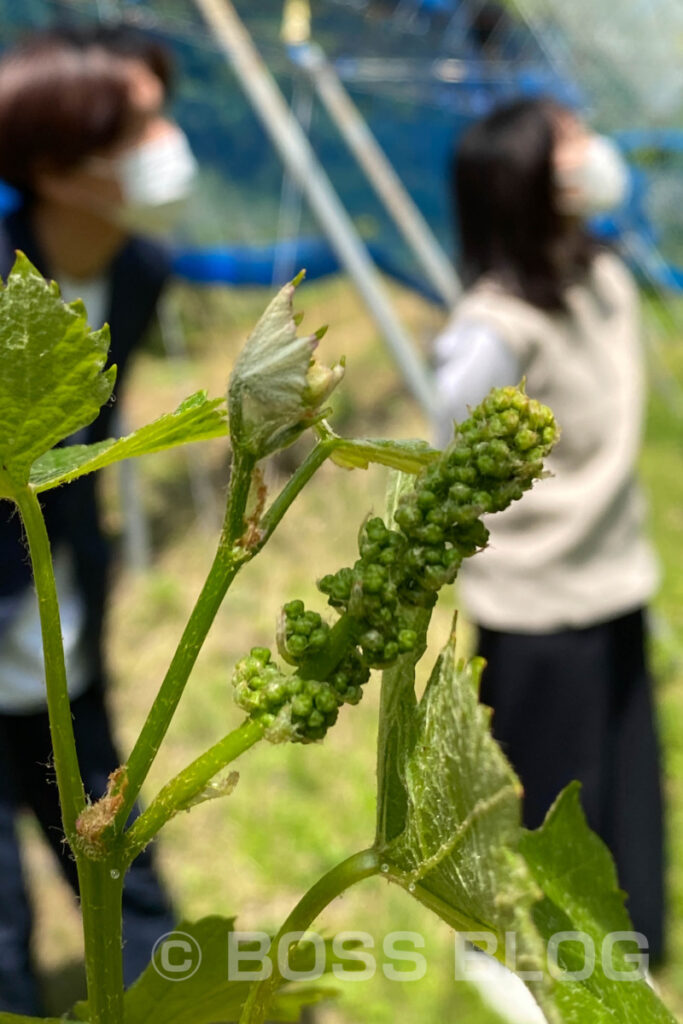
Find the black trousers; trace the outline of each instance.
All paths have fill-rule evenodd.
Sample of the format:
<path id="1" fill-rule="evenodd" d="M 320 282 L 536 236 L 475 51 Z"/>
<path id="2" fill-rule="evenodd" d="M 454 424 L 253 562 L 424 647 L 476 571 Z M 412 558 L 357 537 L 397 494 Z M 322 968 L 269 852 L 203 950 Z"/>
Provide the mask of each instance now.
<path id="1" fill-rule="evenodd" d="M 481 701 L 494 709 L 493 730 L 524 785 L 524 825 L 537 828 L 560 790 L 574 778 L 582 782 L 582 801 L 590 825 L 609 846 L 616 862 L 620 885 L 628 894 L 628 906 L 635 929 L 649 938 L 651 963 L 662 959 L 664 922 L 663 819 L 659 752 L 650 679 L 646 665 L 644 613 L 639 610 L 616 619 L 587 628 L 537 635 L 499 632 L 483 628 L 479 629 L 479 652 L 487 661 L 481 688 Z"/>
<path id="2" fill-rule="evenodd" d="M 30 950 L 31 922 L 30 904 L 24 883 L 15 820 L 18 809 L 25 805 L 34 813 L 66 879 L 77 894 L 78 890 L 76 866 L 63 840 L 58 795 L 53 772 L 48 717 L 46 712 L 32 715 L 0 715 L 0 1011 L 39 1015 L 41 1011 L 38 989 L 32 970 Z M 131 984 L 149 962 L 153 945 L 157 938 L 174 927 L 174 920 L 168 900 L 158 880 L 149 847 L 133 864 L 126 877 L 123 896 L 124 976 L 126 984 Z M 72 702 L 76 744 L 86 791 L 94 800 L 105 791 L 108 775 L 120 762 L 112 738 L 101 685 L 96 685 Z"/>

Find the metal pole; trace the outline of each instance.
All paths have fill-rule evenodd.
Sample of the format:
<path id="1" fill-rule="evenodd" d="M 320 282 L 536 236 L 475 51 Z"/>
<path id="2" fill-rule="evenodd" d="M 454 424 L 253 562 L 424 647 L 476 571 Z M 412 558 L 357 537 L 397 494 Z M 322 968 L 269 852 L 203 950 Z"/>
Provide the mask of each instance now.
<path id="1" fill-rule="evenodd" d="M 315 214 L 326 233 L 342 265 L 350 276 L 393 354 L 408 387 L 429 418 L 435 411 L 435 397 L 430 375 L 411 338 L 395 312 L 380 276 L 347 213 L 299 124 L 292 115 L 278 86 L 229 0 L 195 0 L 195 4 L 213 31 L 219 44 L 290 173 L 301 185 Z"/>
<path id="2" fill-rule="evenodd" d="M 433 286 L 448 307 L 453 307 L 461 292 L 461 286 L 451 262 L 417 206 L 408 192 L 321 48 L 317 44 L 301 43 L 290 47 L 290 54 L 297 65 L 305 70 L 318 96 L 400 232 L 423 268 Z"/>
<path id="3" fill-rule="evenodd" d="M 285 239 L 293 239 L 300 233 L 300 229 L 303 194 L 299 181 L 295 180 L 285 166 L 283 177 L 277 232 L 278 243 Z M 307 136 L 310 130 L 314 105 L 314 94 L 307 79 L 298 75 L 294 85 L 291 106 L 292 113 Z M 293 278 L 300 268 L 295 265 L 296 255 L 294 249 L 278 245 L 274 262 L 272 280 L 274 284 Z"/>

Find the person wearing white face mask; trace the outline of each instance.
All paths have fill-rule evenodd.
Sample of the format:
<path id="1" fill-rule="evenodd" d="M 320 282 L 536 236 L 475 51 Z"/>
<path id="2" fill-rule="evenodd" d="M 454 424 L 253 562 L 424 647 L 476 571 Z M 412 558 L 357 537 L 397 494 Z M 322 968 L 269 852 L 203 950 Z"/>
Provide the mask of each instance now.
<path id="1" fill-rule="evenodd" d="M 159 44 L 124 30 L 88 29 L 40 33 L 0 60 L 0 177 L 20 191 L 23 205 L 0 224 L 0 275 L 8 275 L 16 249 L 22 249 L 44 275 L 58 280 L 64 299 L 83 298 L 93 328 L 107 321 L 111 330 L 110 362 L 117 364 L 116 394 L 120 397 L 132 353 L 140 346 L 170 272 L 170 257 L 159 238 L 172 227 L 192 186 L 197 167 L 184 132 L 163 112 L 170 82 L 170 60 Z M 30 918 L 15 827 L 16 812 L 23 805 L 32 809 L 69 883 L 77 890 L 76 870 L 62 841 L 57 792 L 46 769 L 51 757 L 38 612 L 19 522 L 5 502 L 0 510 L 0 1010 L 34 1015 L 43 1012 L 30 959 Z M 87 793 L 95 800 L 104 792 L 108 775 L 122 760 L 113 742 L 106 706 L 107 675 L 103 639 L 110 557 L 101 525 L 95 477 L 89 477 L 44 496 L 44 506 L 60 595 L 67 671 L 79 759 Z M 155 940 L 175 926 L 171 909 L 147 851 L 131 868 L 124 889 L 124 974 L 127 985 L 147 966 Z M 90 443 L 112 435 L 110 403 L 96 421 L 70 441 Z"/>
<path id="2" fill-rule="evenodd" d="M 458 578 L 463 605 L 478 629 L 478 652 L 487 659 L 480 698 L 494 709 L 493 729 L 525 786 L 524 824 L 536 829 L 556 796 L 573 778 L 582 781 L 582 801 L 590 823 L 611 848 L 636 929 L 647 937 L 652 962 L 662 959 L 664 947 L 662 805 L 657 734 L 646 655 L 646 607 L 658 584 L 657 562 L 647 536 L 643 505 L 636 478 L 645 392 L 638 295 L 629 272 L 615 253 L 591 238 L 584 219 L 627 201 L 629 171 L 613 142 L 590 132 L 576 116 L 548 100 L 523 100 L 497 110 L 467 130 L 456 151 L 452 179 L 465 292 L 434 346 L 439 412 L 435 429 L 440 446 L 448 443 L 454 424 L 493 387 L 526 381 L 526 392 L 554 409 L 562 437 L 546 465 L 553 477 L 538 484 L 524 500 L 487 522 L 491 535 L 488 548 L 464 565 Z"/>
<path id="3" fill-rule="evenodd" d="M 116 157 L 93 156 L 87 163 L 88 170 L 113 179 L 121 190 L 121 199 L 114 202 L 92 198 L 93 210 L 100 209 L 104 219 L 112 221 L 124 229 L 141 234 L 164 237 L 182 215 L 196 177 L 197 165 L 187 138 L 179 127 L 161 120 L 160 131 L 153 133 L 147 130 L 144 138 Z"/>

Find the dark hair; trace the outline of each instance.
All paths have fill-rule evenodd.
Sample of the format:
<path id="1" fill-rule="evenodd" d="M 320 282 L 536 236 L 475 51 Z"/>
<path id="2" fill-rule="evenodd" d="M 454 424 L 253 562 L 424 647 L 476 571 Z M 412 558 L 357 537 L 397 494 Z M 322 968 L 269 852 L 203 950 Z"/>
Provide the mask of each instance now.
<path id="1" fill-rule="evenodd" d="M 153 40 L 131 29 L 98 27 L 89 28 L 60 28 L 37 33 L 0 60 L 0 177 L 24 193 L 31 193 L 33 172 L 40 161 L 65 171 L 75 167 L 90 154 L 119 140 L 126 130 L 130 116 L 129 83 L 123 59 L 140 59 L 158 77 L 167 93 L 171 83 L 171 61 L 166 49 Z"/>
<path id="2" fill-rule="evenodd" d="M 597 247 L 580 220 L 563 215 L 557 207 L 552 160 L 555 132 L 555 119 L 562 108 L 545 99 L 526 99 L 501 107 L 471 126 L 463 135 L 456 150 L 451 179 L 461 250 L 462 276 L 467 287 L 486 274 L 493 276 L 508 289 L 535 306 L 550 310 L 562 310 L 567 286 L 584 275 L 592 262 Z"/>

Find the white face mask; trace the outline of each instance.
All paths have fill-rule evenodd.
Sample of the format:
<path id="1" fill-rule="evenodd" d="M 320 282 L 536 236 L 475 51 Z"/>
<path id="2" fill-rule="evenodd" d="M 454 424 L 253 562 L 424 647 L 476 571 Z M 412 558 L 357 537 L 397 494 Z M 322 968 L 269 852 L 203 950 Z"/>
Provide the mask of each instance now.
<path id="1" fill-rule="evenodd" d="M 563 213 L 586 217 L 611 210 L 623 203 L 628 198 L 630 183 L 628 167 L 618 148 L 608 137 L 592 134 L 586 145 L 579 163 L 555 170 L 555 181 L 558 191 L 558 206 Z"/>
<path id="2" fill-rule="evenodd" d="M 167 132 L 137 145 L 113 160 L 106 161 L 109 170 L 112 166 L 122 192 L 122 201 L 108 209 L 109 216 L 124 227 L 141 234 L 166 235 L 175 226 L 190 194 L 197 175 L 197 164 L 185 135 L 180 128 L 175 127 Z"/>

